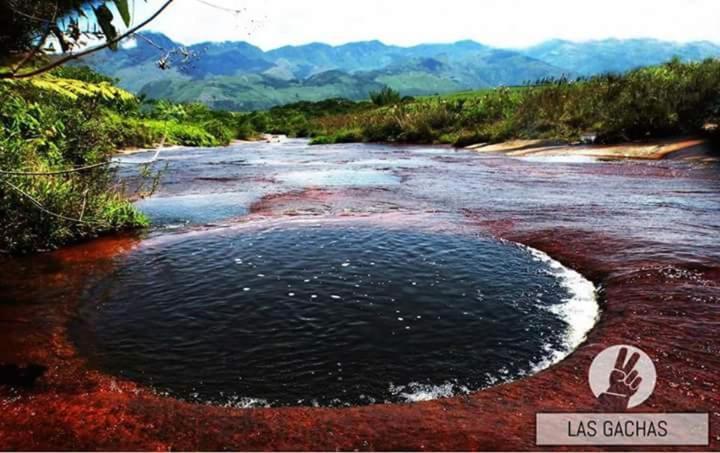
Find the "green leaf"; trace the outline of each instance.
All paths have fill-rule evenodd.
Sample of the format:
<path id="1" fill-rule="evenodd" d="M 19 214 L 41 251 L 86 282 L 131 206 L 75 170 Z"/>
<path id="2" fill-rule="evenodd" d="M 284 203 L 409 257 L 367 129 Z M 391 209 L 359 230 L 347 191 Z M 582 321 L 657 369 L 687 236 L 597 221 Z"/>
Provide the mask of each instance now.
<path id="1" fill-rule="evenodd" d="M 131 19 L 130 12 L 128 5 L 128 0 L 114 0 L 114 3 L 117 9 L 121 16 L 125 26 L 129 27 Z"/>

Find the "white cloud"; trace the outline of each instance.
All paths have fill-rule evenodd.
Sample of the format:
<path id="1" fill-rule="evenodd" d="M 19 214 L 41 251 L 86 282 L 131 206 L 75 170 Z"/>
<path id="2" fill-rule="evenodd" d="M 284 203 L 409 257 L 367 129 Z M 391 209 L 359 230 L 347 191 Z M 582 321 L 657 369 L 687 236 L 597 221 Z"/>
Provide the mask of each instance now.
<path id="1" fill-rule="evenodd" d="M 431 42 L 450 42 L 466 38 L 501 47 L 522 47 L 553 38 L 577 40 L 648 37 L 676 41 L 708 40 L 720 43 L 720 0 L 691 0 L 679 1 L 657 0 L 347 0 L 177 0 L 150 28 L 186 44 L 205 41 L 245 40 L 266 49 L 292 44 L 319 42 L 338 44 L 354 41 L 377 39 L 390 44 L 407 45 Z M 146 3 L 136 0 L 138 19 L 160 5 L 162 0 L 150 0 Z M 224 8 L 243 10 L 238 14 L 211 7 L 208 3 Z"/>

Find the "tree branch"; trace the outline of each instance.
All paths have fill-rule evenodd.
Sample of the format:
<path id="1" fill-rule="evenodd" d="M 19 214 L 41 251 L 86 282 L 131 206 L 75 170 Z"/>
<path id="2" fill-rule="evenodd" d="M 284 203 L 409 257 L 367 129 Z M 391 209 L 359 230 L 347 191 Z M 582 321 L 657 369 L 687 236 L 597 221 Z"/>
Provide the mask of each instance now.
<path id="1" fill-rule="evenodd" d="M 52 32 L 53 25 L 57 18 L 58 8 L 58 1 L 55 2 L 55 7 L 52 19 L 48 21 L 46 29 L 39 41 L 32 51 L 23 57 L 21 61 L 12 68 L 12 72 L 16 73 L 41 50 L 42 47 Z M 15 9 L 14 12 L 20 12 Z"/>
<path id="2" fill-rule="evenodd" d="M 172 4 L 174 0 L 167 0 L 156 12 L 147 19 L 139 24 L 113 39 L 107 41 L 101 45 L 84 50 L 75 54 L 67 55 L 49 64 L 28 72 L 22 73 L 4 72 L 0 74 L 0 79 L 20 79 L 27 78 L 42 74 L 51 70 L 68 62 L 88 55 L 109 47 L 117 43 L 136 32 L 151 22 L 168 7 Z"/>

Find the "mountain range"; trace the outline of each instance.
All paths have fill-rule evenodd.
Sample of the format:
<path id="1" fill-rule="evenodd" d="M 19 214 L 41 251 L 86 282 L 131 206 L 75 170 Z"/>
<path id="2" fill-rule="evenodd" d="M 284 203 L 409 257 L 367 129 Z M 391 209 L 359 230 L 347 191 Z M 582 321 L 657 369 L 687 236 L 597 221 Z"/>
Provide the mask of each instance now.
<path id="1" fill-rule="evenodd" d="M 83 60 L 84 64 L 118 79 L 120 86 L 151 98 L 165 98 L 181 102 L 202 102 L 216 108 L 244 111 L 256 110 L 300 100 L 320 100 L 333 97 L 366 99 L 369 92 L 387 85 L 410 97 L 492 87 L 517 85 L 543 78 L 565 76 L 571 77 L 591 75 L 606 72 L 622 72 L 638 67 L 665 62 L 676 56 L 684 60 L 696 60 L 720 56 L 720 46 L 709 42 L 676 43 L 647 39 L 618 40 L 612 39 L 583 42 L 552 40 L 524 49 L 498 49 L 469 40 L 446 44 L 424 44 L 411 47 L 387 45 L 379 41 L 356 42 L 338 46 L 319 43 L 291 46 L 265 51 L 246 42 L 208 42 L 185 47 L 158 33 L 141 33 L 131 45 L 126 45 L 117 51 L 101 51 Z M 161 70 L 156 63 L 168 52 L 178 48 L 167 61 L 169 68 Z"/>

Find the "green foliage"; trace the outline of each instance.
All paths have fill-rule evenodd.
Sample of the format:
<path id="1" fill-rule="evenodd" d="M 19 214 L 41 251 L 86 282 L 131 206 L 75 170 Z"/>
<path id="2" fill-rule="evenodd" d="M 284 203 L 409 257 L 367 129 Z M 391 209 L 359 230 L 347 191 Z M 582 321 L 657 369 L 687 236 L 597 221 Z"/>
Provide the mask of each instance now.
<path id="1" fill-rule="evenodd" d="M 212 119 L 202 124 L 202 128 L 212 137 L 214 141 L 220 144 L 229 144 L 237 134 L 224 122 L 218 119 Z"/>
<path id="2" fill-rule="evenodd" d="M 583 130 L 596 131 L 601 142 L 641 139 L 651 136 L 662 136 L 700 132 L 704 123 L 713 120 L 713 108 L 720 98 L 720 60 L 709 60 L 699 63 L 682 63 L 677 59 L 666 64 L 636 70 L 623 75 L 602 75 L 574 82 L 560 80 L 527 90 L 519 107 L 513 117 L 515 127 L 528 135 L 577 139 Z"/>
<path id="3" fill-rule="evenodd" d="M 398 91 L 394 90 L 388 86 L 384 86 L 381 90 L 377 91 L 371 91 L 369 94 L 370 99 L 374 105 L 379 106 L 384 106 L 397 104 L 401 102 L 402 97 Z"/>
<path id="4" fill-rule="evenodd" d="M 164 134 L 166 134 L 166 143 L 190 146 L 211 146 L 228 145 L 234 138 L 245 139 L 255 133 L 244 127 L 244 120 L 242 115 L 225 111 L 215 111 L 200 103 L 184 104 L 177 104 L 163 100 L 159 101 L 151 101 L 141 108 L 144 117 L 140 122 L 136 121 L 130 126 L 137 128 L 147 127 L 153 130 L 164 127 Z"/>
<path id="5" fill-rule="evenodd" d="M 114 3 L 117 9 L 120 14 L 122 19 L 125 26 L 130 26 L 131 20 L 130 7 L 129 9 L 128 0 L 114 0 Z"/>
<path id="6" fill-rule="evenodd" d="M 136 110 L 137 106 L 137 100 L 134 95 L 122 89 L 116 87 L 106 81 L 102 81 L 95 83 L 91 83 L 76 79 L 69 79 L 61 78 L 47 74 L 42 76 L 29 79 L 30 84 L 42 91 L 53 92 L 61 97 L 71 101 L 83 101 L 83 103 L 91 103 L 93 107 L 100 105 L 124 112 L 128 112 Z M 8 83 L 26 83 L 9 81 Z"/>
<path id="7" fill-rule="evenodd" d="M 117 80 L 103 74 L 99 73 L 87 66 L 61 66 L 50 71 L 50 75 L 64 79 L 71 79 L 89 83 L 98 84 L 104 82 L 111 84 L 115 84 Z"/>
<path id="8" fill-rule="evenodd" d="M 384 106 L 360 108 L 343 113 L 304 115 L 312 135 L 320 136 L 313 143 L 331 143 L 355 137 L 359 141 L 380 141 L 418 143 L 451 143 L 459 147 L 482 142 L 497 142 L 515 138 L 548 138 L 575 141 L 586 131 L 594 131 L 600 142 L 607 143 L 679 134 L 702 133 L 705 123 L 717 124 L 720 116 L 720 61 L 711 59 L 696 63 L 683 63 L 676 59 L 663 65 L 634 70 L 622 75 L 610 74 L 575 80 L 562 79 L 548 79 L 520 88 L 502 88 L 444 96 L 435 96 Z"/>
<path id="9" fill-rule="evenodd" d="M 283 134 L 292 137 L 312 137 L 325 134 L 327 127 L 321 124 L 321 120 L 341 117 L 367 111 L 372 108 L 372 104 L 365 102 L 354 102 L 350 100 L 341 98 L 333 98 L 317 102 L 311 102 L 303 101 L 273 108 L 268 111 L 255 112 L 248 114 L 238 114 L 238 124 L 248 139 L 261 133 Z"/>
<path id="10" fill-rule="evenodd" d="M 64 68 L 49 74 L 24 81 L 0 81 L 0 170 L 7 172 L 57 172 L 88 166 L 94 166 L 85 171 L 51 175 L 24 175 L 0 174 L 0 250 L 17 253 L 51 249 L 64 244 L 108 232 L 145 226 L 148 220 L 133 207 L 119 188 L 113 170 L 107 164 L 114 150 L 127 147 L 153 147 L 160 143 L 207 147 L 227 144 L 242 133 L 242 115 L 226 112 L 215 112 L 200 104 L 181 105 L 161 102 L 144 105 L 130 93 L 115 87 L 104 77 L 85 68 Z"/>
<path id="11" fill-rule="evenodd" d="M 342 129 L 330 135 L 321 135 L 314 138 L 311 142 L 312 145 L 317 145 L 339 143 L 348 143 L 363 142 L 363 134 L 361 129 Z"/>
<path id="12" fill-rule="evenodd" d="M 187 113 L 183 105 L 169 102 L 170 101 L 161 100 L 155 104 L 151 117 L 162 120 L 171 121 L 184 121 L 187 117 Z"/>
<path id="13" fill-rule="evenodd" d="M 147 225 L 147 219 L 124 200 L 123 194 L 114 189 L 113 172 L 105 165 L 80 173 L 44 176 L 20 175 L 0 175 L 0 249 L 16 252 L 50 249 L 75 240 L 95 236 L 104 232 Z M 3 171 L 30 172 L 50 172 L 106 162 L 113 148 L 112 143 L 97 127 L 104 108 L 102 94 L 96 91 L 67 97 L 61 90 L 49 89 L 31 82 L 0 83 L 0 167 Z"/>
<path id="14" fill-rule="evenodd" d="M 155 147 L 162 143 L 169 145 L 196 146 L 207 147 L 226 145 L 230 140 L 226 137 L 218 138 L 206 129 L 203 125 L 172 120 L 160 120 L 132 117 L 122 117 L 110 115 L 103 125 L 108 130 L 108 134 L 113 134 L 115 146 L 119 148 L 130 148 L 134 147 L 147 148 Z"/>

